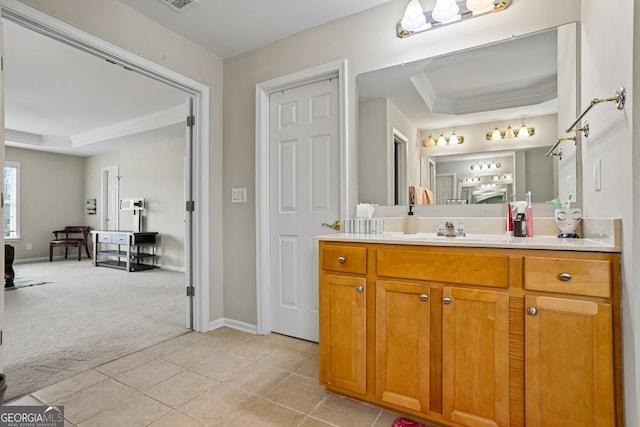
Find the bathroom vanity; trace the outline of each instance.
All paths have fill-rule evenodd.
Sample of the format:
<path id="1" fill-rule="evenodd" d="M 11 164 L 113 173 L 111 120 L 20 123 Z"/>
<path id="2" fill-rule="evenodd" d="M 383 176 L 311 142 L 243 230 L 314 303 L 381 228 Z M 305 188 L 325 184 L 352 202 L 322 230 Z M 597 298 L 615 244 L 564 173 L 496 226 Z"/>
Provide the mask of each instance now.
<path id="1" fill-rule="evenodd" d="M 451 426 L 622 426 L 622 389 L 619 272 L 619 255 L 617 248 L 580 238 L 568 243 L 552 237 L 510 239 L 500 236 L 496 238 L 442 239 L 397 233 L 373 235 L 339 234 L 319 237 L 320 321 L 319 362 L 321 384 L 331 391 L 364 400 L 425 420 Z"/>

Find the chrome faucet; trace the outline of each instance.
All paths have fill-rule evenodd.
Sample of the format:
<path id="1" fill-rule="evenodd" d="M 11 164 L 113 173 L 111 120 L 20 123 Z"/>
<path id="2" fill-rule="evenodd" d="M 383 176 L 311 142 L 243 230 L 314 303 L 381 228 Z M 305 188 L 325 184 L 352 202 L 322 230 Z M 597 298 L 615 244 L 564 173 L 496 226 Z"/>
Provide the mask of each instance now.
<path id="1" fill-rule="evenodd" d="M 454 225 L 453 221 L 447 221 L 440 224 L 437 232 L 437 236 L 452 237 L 465 237 L 464 224 L 460 223 L 457 227 Z"/>

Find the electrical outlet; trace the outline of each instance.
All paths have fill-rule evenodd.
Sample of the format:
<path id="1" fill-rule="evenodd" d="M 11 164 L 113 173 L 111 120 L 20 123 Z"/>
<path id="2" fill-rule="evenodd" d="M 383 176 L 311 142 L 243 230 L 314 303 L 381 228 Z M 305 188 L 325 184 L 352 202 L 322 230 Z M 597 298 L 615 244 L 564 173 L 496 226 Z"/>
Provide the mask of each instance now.
<path id="1" fill-rule="evenodd" d="M 32 245 L 31 243 L 27 243 L 26 246 L 26 250 L 32 250 Z"/>
<path id="2" fill-rule="evenodd" d="M 246 203 L 247 201 L 247 189 L 245 188 L 235 188 L 233 189 L 232 190 L 232 203 Z"/>
<path id="3" fill-rule="evenodd" d="M 593 175 L 594 191 L 599 192 L 597 191 L 601 191 L 601 159 L 598 159 L 598 160 L 594 162 L 593 171 Z"/>

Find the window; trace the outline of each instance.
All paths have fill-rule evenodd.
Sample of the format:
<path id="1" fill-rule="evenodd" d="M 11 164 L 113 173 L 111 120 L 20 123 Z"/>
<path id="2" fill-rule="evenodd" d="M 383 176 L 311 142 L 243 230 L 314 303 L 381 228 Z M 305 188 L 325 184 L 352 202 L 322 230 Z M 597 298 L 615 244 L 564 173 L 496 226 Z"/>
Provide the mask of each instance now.
<path id="1" fill-rule="evenodd" d="M 6 161 L 4 168 L 4 235 L 5 239 L 18 239 L 20 234 L 19 223 L 19 188 L 20 164 L 16 162 L 12 162 Z"/>

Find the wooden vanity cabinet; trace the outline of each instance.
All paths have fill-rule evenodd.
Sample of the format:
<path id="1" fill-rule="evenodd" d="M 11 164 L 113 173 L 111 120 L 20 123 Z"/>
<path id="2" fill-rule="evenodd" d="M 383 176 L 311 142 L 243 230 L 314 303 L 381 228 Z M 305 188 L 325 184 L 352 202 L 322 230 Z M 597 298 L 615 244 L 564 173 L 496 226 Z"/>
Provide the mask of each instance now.
<path id="1" fill-rule="evenodd" d="M 324 245 L 321 251 L 321 265 L 319 297 L 320 301 L 320 319 L 319 332 L 321 345 L 319 351 L 320 380 L 323 385 L 362 395 L 367 391 L 366 376 L 367 358 L 366 343 L 367 321 L 366 301 L 368 290 L 365 276 L 366 270 L 366 248 L 339 245 Z"/>
<path id="2" fill-rule="evenodd" d="M 430 290 L 428 285 L 420 283 L 401 282 L 386 280 L 378 280 L 376 284 L 376 322 L 375 326 L 376 338 L 375 362 L 376 372 L 375 397 L 381 401 L 423 413 L 429 413 L 430 335 Z"/>
<path id="3" fill-rule="evenodd" d="M 509 295 L 506 291 L 483 290 L 445 286 L 443 292 L 443 418 L 468 426 L 509 426 Z"/>
<path id="4" fill-rule="evenodd" d="M 615 405 L 616 383 L 614 364 L 614 317 L 612 299 L 614 275 L 618 265 L 611 260 L 592 260 L 588 263 L 581 260 L 557 258 L 546 262 L 543 269 L 543 259 L 524 257 L 524 289 L 544 289 L 548 295 L 526 295 L 525 365 L 526 371 L 525 385 L 527 427 L 572 425 L 588 427 L 617 425 Z M 621 386 L 616 392 L 621 393 Z"/>
<path id="5" fill-rule="evenodd" d="M 622 382 L 619 322 L 619 255 L 610 253 L 421 246 L 320 241 L 320 382 L 332 391 L 359 398 L 426 421 L 448 426 L 486 427 L 579 426 L 622 426 Z"/>

